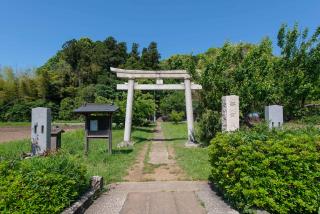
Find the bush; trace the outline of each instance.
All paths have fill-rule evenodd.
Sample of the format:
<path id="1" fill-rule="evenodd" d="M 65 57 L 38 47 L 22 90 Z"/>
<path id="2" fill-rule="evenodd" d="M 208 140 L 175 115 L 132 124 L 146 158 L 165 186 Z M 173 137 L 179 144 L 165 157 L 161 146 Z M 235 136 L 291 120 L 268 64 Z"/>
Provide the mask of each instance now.
<path id="1" fill-rule="evenodd" d="M 221 131 L 221 114 L 216 111 L 208 110 L 204 110 L 206 111 L 202 114 L 200 119 L 198 123 L 197 122 L 196 133 L 196 138 L 200 140 L 200 141 L 203 145 L 207 146 L 212 138 L 215 136 L 218 131 Z"/>
<path id="2" fill-rule="evenodd" d="M 21 161 L 17 160 L 8 160 L 0 162 L 0 213 L 59 213 L 66 207 L 67 207 L 83 193 L 88 187 L 88 182 L 86 176 L 86 169 L 81 165 L 61 155 L 55 155 L 48 157 L 38 157 L 30 159 L 26 159 Z"/>
<path id="3" fill-rule="evenodd" d="M 178 112 L 174 110 L 170 113 L 169 117 L 170 121 L 173 121 L 176 125 L 177 123 L 182 121 L 184 116 L 184 112 Z"/>
<path id="4" fill-rule="evenodd" d="M 51 109 L 51 114 L 53 119 L 57 119 L 58 107 L 55 103 L 51 102 L 47 102 L 43 100 L 39 99 L 39 100 L 30 101 L 26 100 L 19 100 L 12 105 L 8 106 L 1 112 L 0 113 L 0 119 L 2 119 L 6 121 L 14 121 L 19 122 L 30 121 L 31 119 L 31 114 L 32 108 L 41 107 L 46 107 Z"/>
<path id="5" fill-rule="evenodd" d="M 226 198 L 237 208 L 245 212 L 248 212 L 253 209 L 262 209 L 274 213 L 317 213 L 320 206 L 320 135 L 319 130 L 314 129 L 310 129 L 291 131 L 266 131 L 266 128 L 257 127 L 253 130 L 219 134 L 213 139 L 209 148 L 210 161 L 212 168 L 211 178 L 213 182 Z"/>
<path id="6" fill-rule="evenodd" d="M 148 125 L 150 122 L 148 119 L 153 116 L 155 109 L 155 105 L 154 100 L 152 95 L 148 93 L 145 94 L 137 92 L 134 97 L 133 110 L 133 116 L 132 121 L 133 125 L 144 126 L 144 125 Z"/>
<path id="7" fill-rule="evenodd" d="M 160 99 L 160 110 L 163 115 L 167 116 L 174 110 L 180 112 L 185 110 L 185 97 L 182 91 L 177 91 L 175 92 L 174 92 L 164 96 L 164 97 Z"/>

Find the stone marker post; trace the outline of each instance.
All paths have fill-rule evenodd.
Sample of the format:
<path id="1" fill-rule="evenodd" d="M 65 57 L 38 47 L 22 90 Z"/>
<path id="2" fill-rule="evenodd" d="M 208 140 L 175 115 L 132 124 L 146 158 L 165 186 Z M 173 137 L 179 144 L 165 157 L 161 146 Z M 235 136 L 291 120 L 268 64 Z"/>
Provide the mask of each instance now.
<path id="1" fill-rule="evenodd" d="M 32 115 L 31 132 L 32 154 L 33 155 L 38 155 L 50 150 L 51 148 L 51 110 L 48 108 L 38 107 L 32 109 Z"/>
<path id="2" fill-rule="evenodd" d="M 229 95 L 231 96 L 223 96 L 222 99 L 222 131 L 234 131 L 239 129 L 239 96 L 233 95 Z"/>
<path id="3" fill-rule="evenodd" d="M 265 106 L 265 119 L 268 123 L 268 125 L 270 129 L 274 128 L 278 128 L 282 127 L 283 123 L 283 106 L 277 105 L 272 105 L 268 106 Z"/>

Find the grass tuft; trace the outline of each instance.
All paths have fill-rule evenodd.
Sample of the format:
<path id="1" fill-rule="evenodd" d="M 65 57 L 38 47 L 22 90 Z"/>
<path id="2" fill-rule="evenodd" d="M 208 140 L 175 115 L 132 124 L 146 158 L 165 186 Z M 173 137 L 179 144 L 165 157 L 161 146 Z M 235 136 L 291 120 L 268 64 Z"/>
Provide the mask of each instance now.
<path id="1" fill-rule="evenodd" d="M 208 148 L 187 148 L 183 145 L 187 142 L 187 127 L 186 123 L 182 123 L 176 124 L 168 122 L 164 122 L 162 125 L 162 129 L 168 145 L 172 145 L 174 149 L 176 154 L 175 156 L 176 160 L 179 165 L 186 173 L 192 180 L 208 180 L 210 173 L 211 168 L 209 163 Z"/>

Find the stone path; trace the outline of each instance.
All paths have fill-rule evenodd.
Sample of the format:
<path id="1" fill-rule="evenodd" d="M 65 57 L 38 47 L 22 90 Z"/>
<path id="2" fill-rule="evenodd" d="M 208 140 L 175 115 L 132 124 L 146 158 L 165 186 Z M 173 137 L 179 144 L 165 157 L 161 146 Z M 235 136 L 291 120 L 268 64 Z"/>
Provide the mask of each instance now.
<path id="1" fill-rule="evenodd" d="M 154 136 L 150 145 L 145 145 L 145 146 L 140 153 L 135 163 L 129 171 L 127 176 L 123 179 L 126 181 L 168 181 L 187 180 L 186 176 L 182 169 L 176 164 L 174 157 L 175 155 L 172 147 L 167 145 L 164 141 L 165 140 L 161 129 L 160 123 L 158 123 Z M 150 148 L 147 147 L 150 146 Z"/>
<path id="2" fill-rule="evenodd" d="M 186 175 L 176 163 L 174 159 L 174 153 L 173 148 L 165 143 L 161 129 L 160 123 L 158 123 L 153 141 L 150 145 L 146 145 L 141 151 L 136 162 L 129 171 L 128 175 L 125 179 L 131 182 L 124 182 L 112 184 L 108 186 L 108 191 L 102 194 L 89 208 L 85 213 L 92 214 L 100 213 L 111 214 L 185 214 L 202 214 L 206 213 L 215 214 L 232 214 L 239 213 L 228 206 L 210 187 L 207 182 L 197 181 L 179 181 L 177 180 L 187 179 Z"/>
<path id="3" fill-rule="evenodd" d="M 164 139 L 161 128 L 160 123 L 158 123 L 157 126 L 154 140 L 152 143 L 151 152 L 150 150 L 149 157 L 149 161 L 147 161 L 151 164 L 167 164 L 172 163 L 173 159 L 169 160 L 169 155 L 167 147 L 165 143 L 164 144 Z"/>

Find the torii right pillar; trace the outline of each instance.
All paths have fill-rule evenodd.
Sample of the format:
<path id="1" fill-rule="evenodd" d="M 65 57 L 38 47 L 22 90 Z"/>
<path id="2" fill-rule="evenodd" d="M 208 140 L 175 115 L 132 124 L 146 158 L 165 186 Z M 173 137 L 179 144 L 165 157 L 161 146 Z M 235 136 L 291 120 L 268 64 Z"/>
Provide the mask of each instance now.
<path id="1" fill-rule="evenodd" d="M 195 144 L 194 133 L 194 125 L 193 114 L 192 97 L 191 86 L 191 82 L 189 78 L 185 78 L 184 81 L 185 89 L 185 93 L 186 111 L 187 120 L 188 136 L 188 140 L 186 144 L 186 146 L 197 146 L 197 144 Z"/>

